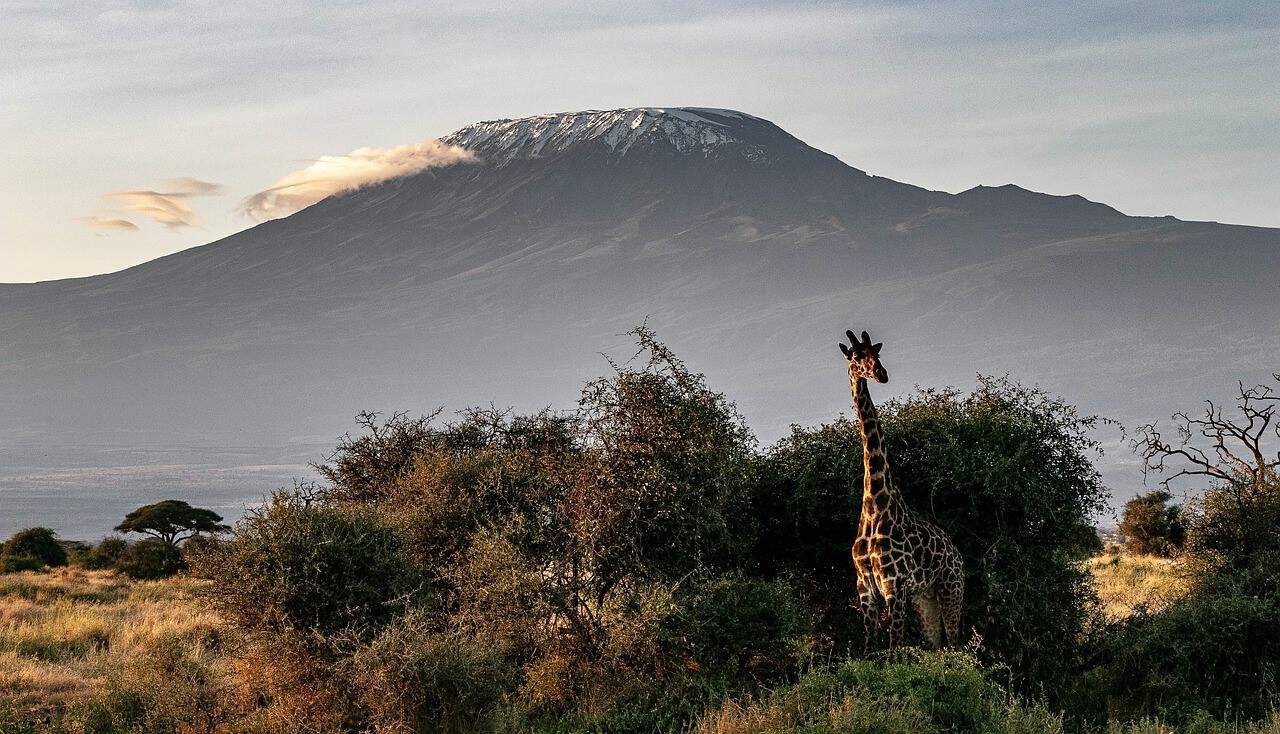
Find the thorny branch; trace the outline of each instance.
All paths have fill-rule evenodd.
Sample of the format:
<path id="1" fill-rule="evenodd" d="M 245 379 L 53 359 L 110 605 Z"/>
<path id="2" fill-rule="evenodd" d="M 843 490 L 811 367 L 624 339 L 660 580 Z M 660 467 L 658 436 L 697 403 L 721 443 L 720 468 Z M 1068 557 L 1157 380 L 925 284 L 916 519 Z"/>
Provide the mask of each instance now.
<path id="1" fill-rule="evenodd" d="M 1276 413 L 1280 400 L 1280 395 L 1272 385 L 1261 384 L 1246 388 L 1243 382 L 1237 382 L 1236 415 L 1227 415 L 1221 406 L 1209 400 L 1203 413 L 1193 416 L 1181 411 L 1172 415 L 1178 439 L 1169 442 L 1154 423 L 1140 427 L 1132 447 L 1144 460 L 1144 477 L 1153 472 L 1165 476 L 1160 484 L 1167 489 L 1174 480 L 1200 475 L 1239 488 L 1257 488 L 1280 467 L 1280 450 L 1270 454 L 1280 440 L 1280 422 Z M 1280 383 L 1280 372 L 1271 374 Z"/>

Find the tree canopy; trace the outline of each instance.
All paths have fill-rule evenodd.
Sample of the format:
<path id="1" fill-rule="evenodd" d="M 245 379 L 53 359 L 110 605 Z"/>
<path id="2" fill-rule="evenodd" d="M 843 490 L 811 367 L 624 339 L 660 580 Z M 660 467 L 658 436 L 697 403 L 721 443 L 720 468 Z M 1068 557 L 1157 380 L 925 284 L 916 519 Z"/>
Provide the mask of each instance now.
<path id="1" fill-rule="evenodd" d="M 216 533 L 230 530 L 229 526 L 220 523 L 223 518 L 211 510 L 193 507 L 185 501 L 175 500 L 164 500 L 159 502 L 143 506 L 129 513 L 115 529 L 121 532 L 141 533 L 156 538 L 173 547 L 183 540 L 199 533 Z"/>

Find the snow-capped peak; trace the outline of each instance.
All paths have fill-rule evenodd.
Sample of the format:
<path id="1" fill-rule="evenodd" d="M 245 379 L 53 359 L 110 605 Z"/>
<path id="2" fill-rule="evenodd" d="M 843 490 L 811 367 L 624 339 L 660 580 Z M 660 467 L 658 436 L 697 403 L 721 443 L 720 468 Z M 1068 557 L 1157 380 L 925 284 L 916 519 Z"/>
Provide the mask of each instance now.
<path id="1" fill-rule="evenodd" d="M 506 119 L 475 123 L 444 137 L 442 141 L 474 152 L 492 164 L 503 165 L 513 160 L 542 157 L 585 144 L 601 144 L 617 155 L 622 156 L 639 143 L 655 142 L 669 145 L 682 154 L 707 154 L 728 144 L 745 142 L 740 124 L 747 121 L 764 122 L 757 118 L 732 110 L 684 107 L 680 108 L 630 108 L 602 111 L 567 112 L 516 119 Z M 745 150 L 748 156 L 759 156 L 759 150 Z"/>

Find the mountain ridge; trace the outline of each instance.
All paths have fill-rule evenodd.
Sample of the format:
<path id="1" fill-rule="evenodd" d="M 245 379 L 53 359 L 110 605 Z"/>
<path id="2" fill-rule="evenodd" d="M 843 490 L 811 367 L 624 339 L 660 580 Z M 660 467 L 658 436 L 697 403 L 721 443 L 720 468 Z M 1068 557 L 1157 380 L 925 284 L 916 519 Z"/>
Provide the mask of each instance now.
<path id="1" fill-rule="evenodd" d="M 623 151 L 555 133 L 590 128 L 582 120 L 508 130 L 498 157 L 428 170 L 326 199 L 289 217 L 114 273 L 61 281 L 0 285 L 0 437 L 50 436 L 89 441 L 158 440 L 288 442 L 291 436 L 340 435 L 357 411 L 496 403 L 524 409 L 571 405 L 578 385 L 608 367 L 595 355 L 625 351 L 624 331 L 646 319 L 687 361 L 737 401 L 763 438 L 776 437 L 791 423 L 828 419 L 847 407 L 847 384 L 831 341 L 849 327 L 867 328 L 885 343 L 893 395 L 910 385 L 971 384 L 974 372 L 1011 373 L 1093 411 L 1131 422 L 1155 419 L 1263 371 L 1280 349 L 1273 288 L 1280 276 L 1280 230 L 1133 217 L 1079 196 L 1057 197 L 1009 186 L 938 192 L 866 174 L 757 117 L 723 118 L 703 107 L 689 127 L 670 132 L 649 108 L 630 108 L 593 128 L 598 139 L 616 125 L 640 131 Z M 707 155 L 683 133 L 722 122 L 735 137 Z M 1187 331 L 1202 335 L 1204 345 L 1189 351 L 1181 342 Z M 767 148 L 764 158 L 744 155 L 744 144 Z"/>

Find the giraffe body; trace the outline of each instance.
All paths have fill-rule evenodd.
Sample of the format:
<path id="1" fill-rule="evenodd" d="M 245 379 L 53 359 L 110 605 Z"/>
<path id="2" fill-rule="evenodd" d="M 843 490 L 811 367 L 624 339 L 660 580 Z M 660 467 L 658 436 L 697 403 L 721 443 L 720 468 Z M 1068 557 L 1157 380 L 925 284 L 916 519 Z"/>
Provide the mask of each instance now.
<path id="1" fill-rule="evenodd" d="M 906 603 L 912 606 L 931 645 L 941 647 L 944 628 L 948 645 L 959 643 L 960 615 L 963 603 L 964 573 L 962 557 L 946 532 L 908 507 L 893 481 L 879 420 L 867 386 L 868 378 L 887 383 L 887 373 L 879 360 L 879 344 L 872 345 L 865 331 L 861 342 L 849 331 L 851 347 L 840 346 L 848 361 L 851 386 L 863 445 L 864 479 L 859 527 L 852 549 L 857 591 L 866 631 L 866 644 L 869 649 L 886 628 L 890 648 L 903 643 Z"/>

